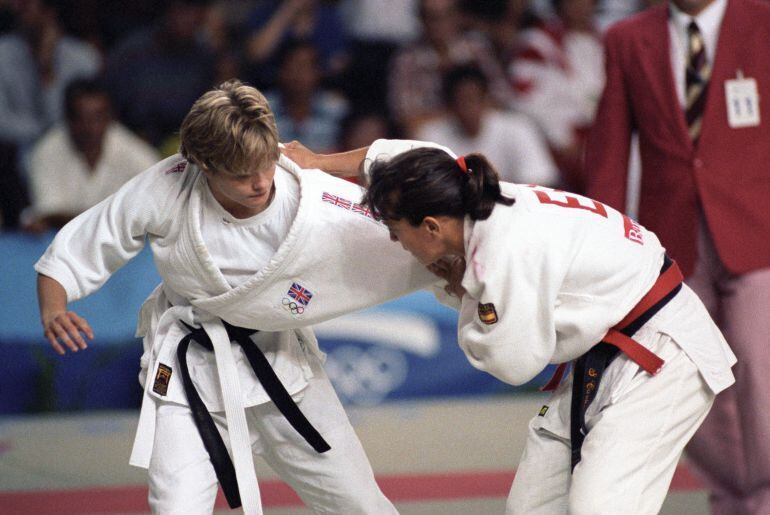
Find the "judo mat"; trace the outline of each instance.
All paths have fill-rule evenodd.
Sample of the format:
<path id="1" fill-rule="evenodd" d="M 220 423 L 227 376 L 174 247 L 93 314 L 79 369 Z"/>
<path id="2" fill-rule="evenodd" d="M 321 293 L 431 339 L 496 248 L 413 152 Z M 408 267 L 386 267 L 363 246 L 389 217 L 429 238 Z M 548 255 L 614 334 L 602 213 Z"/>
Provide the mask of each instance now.
<path id="1" fill-rule="evenodd" d="M 501 514 L 523 445 L 529 418 L 538 411 L 546 397 L 538 392 L 452 399 L 390 402 L 376 407 L 350 407 L 348 412 L 370 458 L 381 488 L 403 515 Z M 128 410 L 65 415 L 9 416 L 0 418 L 0 515 L 149 514 L 146 498 L 146 471 L 127 465 L 139 412 Z M 708 512 L 707 495 L 701 484 L 682 459 L 662 511 L 664 515 L 704 514 Z M 260 481 L 265 513 L 269 515 L 310 514 L 291 490 L 262 462 L 257 459 L 257 475 Z M 220 491 L 215 513 L 230 513 Z"/>

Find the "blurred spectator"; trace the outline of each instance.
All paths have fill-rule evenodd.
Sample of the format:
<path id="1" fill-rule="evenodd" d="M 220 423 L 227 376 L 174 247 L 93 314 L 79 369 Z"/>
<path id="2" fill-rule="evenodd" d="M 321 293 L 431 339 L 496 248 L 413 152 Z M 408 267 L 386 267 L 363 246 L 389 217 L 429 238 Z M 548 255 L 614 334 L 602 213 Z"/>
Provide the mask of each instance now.
<path id="1" fill-rule="evenodd" d="M 585 191 L 584 179 L 580 175 L 582 153 L 586 135 L 593 121 L 597 104 L 604 82 L 602 46 L 599 38 L 593 27 L 594 0 L 553 0 L 558 19 L 520 32 L 519 49 L 516 57 L 509 67 L 509 73 L 515 92 L 514 106 L 531 117 L 543 130 L 560 168 L 565 175 L 568 190 L 579 192 Z"/>
<path id="2" fill-rule="evenodd" d="M 217 54 L 226 53 L 231 50 L 232 36 L 228 18 L 227 5 L 221 2 L 211 4 L 206 10 L 201 26 L 201 32 L 200 37 L 211 50 Z"/>
<path id="3" fill-rule="evenodd" d="M 770 54 L 751 50 L 766 47 L 770 38 L 770 2 L 751 0 L 673 0 L 667 4 L 655 6 L 610 28 L 606 36 L 607 82 L 586 153 L 590 195 L 621 210 L 625 201 L 629 139 L 633 131 L 638 132 L 642 166 L 639 221 L 658 235 L 670 255 L 678 261 L 687 281 L 719 323 L 738 360 L 735 369 L 736 384 L 716 397 L 715 405 L 687 448 L 690 461 L 703 473 L 712 492 L 711 505 L 713 514 L 770 514 L 770 376 L 768 370 L 770 343 L 770 137 Z"/>
<path id="4" fill-rule="evenodd" d="M 14 3 L 17 29 L 0 37 L 0 160 L 4 165 L 0 171 L 0 208 L 2 212 L 2 223 L 6 228 L 17 227 L 19 219 L 19 214 L 26 204 L 26 190 L 22 176 L 22 163 L 32 143 L 51 125 L 60 119 L 64 87 L 71 79 L 82 76 L 93 76 L 99 71 L 100 57 L 94 49 L 86 44 L 63 34 L 53 2 L 41 0 L 26 0 Z"/>
<path id="5" fill-rule="evenodd" d="M 558 171 L 536 126 L 523 115 L 496 109 L 490 105 L 487 79 L 479 69 L 474 67 L 458 67 L 449 72 L 444 81 L 444 93 L 449 112 L 446 116 L 426 123 L 417 132 L 418 139 L 432 141 L 445 145 L 461 155 L 477 152 L 484 154 L 494 166 L 504 181 L 555 186 L 559 183 Z"/>
<path id="6" fill-rule="evenodd" d="M 36 232 L 61 227 L 74 217 L 107 197 L 135 175 L 157 162 L 160 156 L 153 148 L 112 119 L 111 104 L 106 89 L 94 80 L 79 79 L 74 81 L 67 87 L 65 98 L 66 122 L 52 128 L 33 148 L 30 163 L 30 182 L 33 201 L 28 218 L 25 222 L 25 229 Z"/>
<path id="7" fill-rule="evenodd" d="M 216 55 L 214 84 L 220 84 L 232 79 L 238 79 L 241 75 L 241 57 L 236 50 L 240 44 L 235 28 L 237 21 L 230 10 L 231 6 L 226 2 L 221 0 L 209 6 L 204 16 L 204 20 L 198 38 Z"/>
<path id="8" fill-rule="evenodd" d="M 68 32 L 89 43 L 103 52 L 112 47 L 121 39 L 128 34 L 160 17 L 163 11 L 163 3 L 156 0 L 132 0 L 128 3 L 124 0 L 57 0 L 61 22 Z"/>
<path id="9" fill-rule="evenodd" d="M 100 56 L 91 46 L 63 34 L 53 2 L 42 0 L 26 0 L 18 3 L 17 17 L 18 29 L 14 32 L 0 37 L 0 139 L 22 145 L 31 143 L 51 124 L 61 119 L 64 89 L 67 83 L 77 77 L 95 76 L 99 72 Z"/>
<path id="10" fill-rule="evenodd" d="M 118 45 L 108 57 L 106 73 L 107 86 L 116 103 L 119 117 L 127 126 L 147 139 L 155 146 L 160 146 L 175 133 L 193 102 L 213 84 L 216 75 L 215 58 L 210 48 L 196 38 L 206 16 L 208 2 L 204 0 L 170 0 L 157 24 L 139 30 Z"/>
<path id="11" fill-rule="evenodd" d="M 347 151 L 370 146 L 376 139 L 391 139 L 395 136 L 392 125 L 385 115 L 377 112 L 354 112 L 347 116 L 341 124 L 338 151 Z"/>
<path id="12" fill-rule="evenodd" d="M 487 37 L 499 62 L 505 67 L 512 61 L 518 48 L 518 39 L 519 33 L 522 29 L 532 26 L 540 20 L 531 12 L 529 0 L 490 0 L 483 2 L 477 2 L 473 0 L 464 0 L 462 4 L 465 13 L 473 26 Z"/>
<path id="13" fill-rule="evenodd" d="M 277 89 L 266 95 L 275 116 L 280 137 L 282 141 L 298 140 L 315 152 L 328 152 L 335 149 L 341 121 L 347 112 L 347 103 L 342 97 L 320 88 L 321 73 L 317 51 L 310 41 L 293 41 L 286 44 L 281 53 L 277 81 Z"/>
<path id="14" fill-rule="evenodd" d="M 422 37 L 418 42 L 398 52 L 393 60 L 389 78 L 389 105 L 396 120 L 403 125 L 407 133 L 413 135 L 420 124 L 442 112 L 441 84 L 443 74 L 453 66 L 467 64 L 476 64 L 488 78 L 493 99 L 500 104 L 508 103 L 508 93 L 503 73 L 486 41 L 461 29 L 459 12 L 456 0 L 421 0 L 419 13 L 422 26 Z"/>
<path id="15" fill-rule="evenodd" d="M 271 0 L 253 11 L 246 26 L 248 32 L 245 53 L 250 69 L 248 80 L 260 88 L 268 88 L 273 86 L 281 63 L 279 57 L 282 53 L 282 48 L 292 41 L 301 40 L 309 41 L 318 52 L 321 74 L 325 77 L 341 72 L 347 62 L 347 42 L 343 23 L 334 3 L 318 0 Z"/>
<path id="16" fill-rule="evenodd" d="M 393 54 L 397 49 L 416 39 L 420 32 L 419 21 L 417 15 L 417 0 L 343 0 L 340 5 L 341 13 L 350 40 L 350 62 L 346 70 L 345 76 L 340 78 L 339 85 L 343 89 L 354 108 L 360 111 L 373 111 L 380 110 L 388 103 L 387 87 L 388 65 Z"/>
<path id="17" fill-rule="evenodd" d="M 417 14 L 418 0 L 341 0 L 340 5 L 340 10 L 348 36 L 358 41 L 371 42 L 382 42 L 397 45 L 405 43 L 415 39 L 419 35 L 420 29 Z"/>

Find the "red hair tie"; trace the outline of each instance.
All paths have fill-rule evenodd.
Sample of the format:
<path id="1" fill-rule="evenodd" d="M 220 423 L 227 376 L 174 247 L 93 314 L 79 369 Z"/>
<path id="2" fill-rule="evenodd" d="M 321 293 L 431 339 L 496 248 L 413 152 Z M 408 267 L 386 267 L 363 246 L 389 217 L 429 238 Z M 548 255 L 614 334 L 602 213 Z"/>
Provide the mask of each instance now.
<path id="1" fill-rule="evenodd" d="M 461 156 L 456 159 L 456 162 L 459 166 L 463 173 L 468 174 L 470 173 L 470 170 L 469 170 L 465 161 L 465 156 Z"/>

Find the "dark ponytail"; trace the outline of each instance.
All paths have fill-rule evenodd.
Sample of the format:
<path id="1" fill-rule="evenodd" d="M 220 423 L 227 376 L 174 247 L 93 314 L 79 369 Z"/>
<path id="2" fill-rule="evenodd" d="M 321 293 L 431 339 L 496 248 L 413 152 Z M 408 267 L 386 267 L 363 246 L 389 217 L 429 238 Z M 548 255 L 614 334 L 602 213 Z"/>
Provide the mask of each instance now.
<path id="1" fill-rule="evenodd" d="M 509 206 L 514 203 L 514 199 L 503 196 L 500 187 L 499 175 L 492 165 L 482 154 L 474 153 L 463 157 L 468 170 L 467 181 L 463 190 L 463 202 L 466 214 L 470 216 L 472 220 L 483 220 L 489 218 L 496 202 Z"/>
<path id="2" fill-rule="evenodd" d="M 512 205 L 515 200 L 502 195 L 497 172 L 482 154 L 471 154 L 457 160 L 441 149 L 423 147 L 408 151 L 389 161 L 377 161 L 370 167 L 370 185 L 364 202 L 372 209 L 374 214 L 385 219 L 406 219 L 413 225 L 419 225 L 426 216 L 447 216 L 461 218 L 467 215 L 473 220 L 483 220 L 489 217 L 496 203 Z"/>

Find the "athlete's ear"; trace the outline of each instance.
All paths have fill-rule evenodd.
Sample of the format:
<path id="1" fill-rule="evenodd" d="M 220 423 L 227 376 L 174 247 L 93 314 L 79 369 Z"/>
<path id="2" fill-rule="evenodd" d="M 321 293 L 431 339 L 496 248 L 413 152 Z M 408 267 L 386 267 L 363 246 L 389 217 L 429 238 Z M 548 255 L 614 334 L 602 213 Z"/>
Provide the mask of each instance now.
<path id="1" fill-rule="evenodd" d="M 441 227 L 439 222 L 435 217 L 429 216 L 424 218 L 422 224 L 426 229 L 430 235 L 437 235 L 441 232 Z"/>

